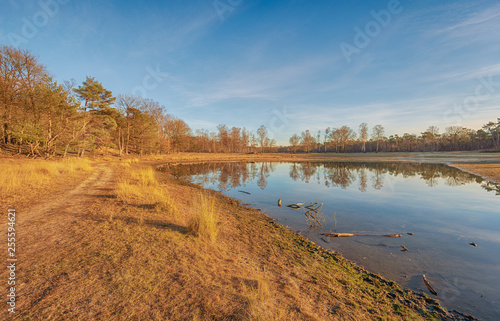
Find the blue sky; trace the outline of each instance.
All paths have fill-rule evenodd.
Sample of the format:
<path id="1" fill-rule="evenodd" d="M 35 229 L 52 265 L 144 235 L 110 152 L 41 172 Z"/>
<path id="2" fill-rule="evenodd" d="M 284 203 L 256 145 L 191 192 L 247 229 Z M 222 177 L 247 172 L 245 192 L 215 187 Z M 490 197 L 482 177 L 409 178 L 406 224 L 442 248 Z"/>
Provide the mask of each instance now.
<path id="1" fill-rule="evenodd" d="M 433 124 L 443 132 L 445 127 L 458 125 L 476 129 L 500 116 L 500 6 L 497 1 L 333 1 L 284 1 L 209 0 L 183 1 L 104 1 L 48 0 L 34 1 L 4 0 L 0 16 L 0 43 L 31 50 L 58 81 L 73 79 L 80 85 L 87 75 L 94 77 L 115 94 L 139 94 L 165 105 L 169 113 L 184 120 L 194 129 L 216 130 L 218 123 L 254 130 L 264 124 L 278 143 L 286 144 L 291 135 L 308 129 L 315 133 L 326 128 L 347 125 L 356 130 L 360 123 L 383 124 L 387 134 L 420 133 Z"/>

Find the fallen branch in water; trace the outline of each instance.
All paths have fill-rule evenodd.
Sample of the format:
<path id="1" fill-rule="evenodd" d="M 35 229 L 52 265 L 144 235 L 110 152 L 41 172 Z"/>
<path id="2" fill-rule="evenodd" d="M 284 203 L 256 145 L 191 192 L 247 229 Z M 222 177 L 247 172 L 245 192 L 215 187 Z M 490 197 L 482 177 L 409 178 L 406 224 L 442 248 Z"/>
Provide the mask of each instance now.
<path id="1" fill-rule="evenodd" d="M 245 191 L 239 190 L 237 191 L 243 193 L 250 195 L 252 194 L 250 193 Z"/>
<path id="2" fill-rule="evenodd" d="M 303 209 L 304 207 L 300 205 L 304 203 L 298 203 L 296 204 L 290 204 L 286 206 L 293 209 L 291 210 L 296 209 Z"/>
<path id="3" fill-rule="evenodd" d="M 356 236 L 356 234 L 350 233 L 325 233 L 321 235 L 332 237 L 349 237 Z"/>
<path id="4" fill-rule="evenodd" d="M 423 280 L 429 291 L 433 294 L 437 296 L 439 295 L 437 293 L 427 280 L 425 274 L 423 276 Z"/>
<path id="5" fill-rule="evenodd" d="M 303 208 L 305 208 L 301 206 L 305 203 L 303 202 L 301 203 L 296 203 L 287 205 L 285 206 L 289 207 L 293 209 Z"/>
<path id="6" fill-rule="evenodd" d="M 362 236 L 368 236 L 387 237 L 402 237 L 402 235 L 401 234 L 397 234 L 379 235 L 363 234 L 345 233 L 325 233 L 321 235 L 332 237 L 343 237 Z"/>

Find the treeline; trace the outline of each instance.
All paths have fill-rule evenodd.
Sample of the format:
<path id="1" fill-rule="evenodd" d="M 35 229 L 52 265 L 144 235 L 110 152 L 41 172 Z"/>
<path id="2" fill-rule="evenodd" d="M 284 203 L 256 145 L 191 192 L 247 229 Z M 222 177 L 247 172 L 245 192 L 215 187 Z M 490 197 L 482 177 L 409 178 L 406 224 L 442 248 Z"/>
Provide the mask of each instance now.
<path id="1" fill-rule="evenodd" d="M 213 152 L 245 152 L 256 151 L 260 143 L 260 151 L 269 151 L 276 143 L 268 138 L 265 127 L 260 128 L 257 136 L 245 129 L 220 125 L 217 133 L 199 129 L 194 136 L 191 129 L 184 121 L 169 114 L 163 105 L 153 100 L 130 95 L 120 95 L 116 97 L 99 82 L 90 76 L 77 88 L 73 80 L 59 84 L 53 80 L 45 66 L 38 62 L 37 58 L 28 51 L 6 46 L 0 46 L 0 107 L 1 147 L 18 153 L 46 157 L 57 155 L 65 156 L 71 153 L 82 156 L 89 152 L 116 150 L 120 155 L 132 153 L 141 154 L 177 152 L 182 151 Z"/>
<path id="2" fill-rule="evenodd" d="M 179 152 L 237 153 L 260 152 L 331 152 L 430 151 L 483 150 L 491 149 L 500 150 L 500 120 L 486 124 L 479 131 L 455 126 L 447 127 L 443 134 L 433 125 L 419 136 L 411 134 L 385 136 L 383 125 L 377 125 L 370 129 L 366 123 L 362 123 L 356 131 L 346 126 L 338 128 L 327 128 L 314 134 L 307 130 L 299 135 L 295 134 L 289 139 L 290 146 L 277 146 L 276 141 L 268 137 L 268 131 L 264 125 L 260 126 L 255 133 L 244 128 L 232 127 L 220 124 L 214 132 L 202 129 L 193 132 L 186 122 L 168 113 L 163 105 L 153 100 L 130 95 L 114 95 L 95 79 L 90 76 L 78 87 L 73 80 L 60 84 L 53 80 L 45 66 L 28 51 L 6 46 L 0 46 L 0 147 L 18 153 L 44 157 L 73 154 L 82 156 L 87 153 L 115 151 L 120 155 L 133 153 L 140 154 Z"/>
<path id="3" fill-rule="evenodd" d="M 500 118 L 495 122 L 486 123 L 479 131 L 458 126 L 447 127 L 443 133 L 439 133 L 439 129 L 435 126 L 431 126 L 419 135 L 406 133 L 401 136 L 395 135 L 385 136 L 385 128 L 381 125 L 376 125 L 370 130 L 366 123 L 360 124 L 357 132 L 345 125 L 339 128 L 327 128 L 323 131 L 319 131 L 314 136 L 308 129 L 300 134 L 293 134 L 289 140 L 289 146 L 279 148 L 279 152 L 334 152 L 338 153 L 351 152 L 423 152 L 446 151 L 500 150 Z"/>

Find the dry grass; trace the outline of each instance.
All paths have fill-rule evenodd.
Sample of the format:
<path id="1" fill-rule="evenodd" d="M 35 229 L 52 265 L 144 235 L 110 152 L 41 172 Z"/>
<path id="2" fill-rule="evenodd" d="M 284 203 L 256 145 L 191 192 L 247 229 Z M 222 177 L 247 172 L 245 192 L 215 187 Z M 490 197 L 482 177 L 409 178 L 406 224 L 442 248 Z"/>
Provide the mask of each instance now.
<path id="1" fill-rule="evenodd" d="M 188 231 L 192 234 L 200 237 L 213 243 L 215 242 L 219 231 L 218 222 L 218 216 L 215 207 L 215 201 L 213 197 L 207 195 L 202 192 L 196 194 L 193 202 L 194 212 L 188 222 Z"/>
<path id="2" fill-rule="evenodd" d="M 17 205 L 37 196 L 39 197 L 48 194 L 61 183 L 66 184 L 71 180 L 80 177 L 93 170 L 91 161 L 83 158 L 69 158 L 57 161 L 45 160 L 15 159 L 0 159 L 0 198 L 4 207 L 7 203 L 13 205 Z"/>
<path id="3" fill-rule="evenodd" d="M 175 204 L 173 200 L 169 195 L 167 189 L 156 180 L 153 168 L 149 167 L 144 169 L 131 169 L 123 173 L 116 186 L 116 192 L 118 199 L 124 202 L 136 204 L 142 208 L 146 208 L 148 207 L 155 208 L 160 211 L 164 211 L 170 214 L 174 215 L 178 212 Z M 125 166 L 129 166 L 131 164 L 127 162 Z"/>
<path id="4" fill-rule="evenodd" d="M 245 285 L 243 282 L 242 287 L 242 291 L 244 295 L 248 299 L 248 304 L 247 311 L 250 318 L 256 320 L 271 320 L 282 319 L 276 314 L 273 315 L 269 313 L 270 311 L 269 307 L 271 291 L 268 282 L 260 277 L 255 281 L 255 287 Z"/>
<path id="5" fill-rule="evenodd" d="M 138 163 L 140 161 L 139 158 L 135 157 L 137 158 L 129 158 L 123 159 L 119 162 L 123 165 L 126 166 L 130 166 L 132 164 Z"/>

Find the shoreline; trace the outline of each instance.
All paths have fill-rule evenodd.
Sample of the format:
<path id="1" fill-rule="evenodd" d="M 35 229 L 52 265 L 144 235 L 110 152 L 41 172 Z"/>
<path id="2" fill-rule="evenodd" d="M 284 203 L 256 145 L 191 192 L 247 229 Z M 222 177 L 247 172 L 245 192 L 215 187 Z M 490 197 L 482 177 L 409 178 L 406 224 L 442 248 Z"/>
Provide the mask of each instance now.
<path id="1" fill-rule="evenodd" d="M 440 303 L 438 298 L 434 298 L 423 292 L 420 293 L 410 289 L 404 289 L 397 283 L 379 274 L 374 273 L 346 258 L 339 252 L 332 250 L 328 250 L 294 230 L 274 220 L 266 213 L 259 209 L 249 206 L 240 204 L 242 201 L 232 198 L 223 194 L 219 191 L 208 189 L 181 179 L 173 179 L 179 183 L 195 190 L 201 189 L 213 194 L 223 203 L 229 204 L 239 210 L 244 211 L 248 214 L 255 215 L 258 220 L 267 225 L 267 228 L 274 229 L 279 229 L 284 234 L 286 238 L 290 238 L 299 245 L 293 251 L 306 251 L 308 255 L 318 256 L 323 260 L 331 260 L 342 267 L 349 274 L 354 277 L 362 275 L 362 282 L 367 282 L 371 284 L 382 284 L 386 287 L 386 291 L 394 291 L 400 295 L 389 295 L 389 297 L 398 301 L 401 294 L 404 299 L 405 304 L 409 302 L 409 307 L 415 308 L 416 306 L 421 305 L 419 309 L 428 309 L 433 314 L 425 316 L 424 319 L 451 320 L 475 320 L 477 319 L 464 313 L 456 311 L 447 311 Z"/>
<path id="2" fill-rule="evenodd" d="M 370 320 L 376 318 L 438 320 L 475 320 L 466 314 L 446 311 L 435 298 L 428 294 L 403 289 L 395 282 L 368 271 L 334 251 L 329 251 L 271 219 L 267 214 L 222 194 L 172 177 L 164 172 L 152 171 L 150 179 L 143 175 L 165 163 L 236 161 L 349 161 L 348 157 L 277 157 L 273 154 L 263 155 L 173 155 L 130 158 L 94 158 L 94 170 L 111 175 L 104 181 L 96 172 L 82 185 L 87 192 L 67 198 L 66 192 L 74 193 L 66 186 L 60 186 L 58 193 L 52 188 L 43 207 L 33 206 L 45 220 L 30 221 L 31 213 L 27 211 L 21 231 L 37 231 L 24 242 L 37 256 L 22 255 L 23 268 L 19 270 L 19 280 L 31 280 L 19 286 L 20 302 L 18 320 L 28 320 L 34 316 L 45 317 L 60 315 L 65 310 L 65 316 L 78 320 L 126 317 L 172 319 L 207 319 L 231 317 L 248 320 L 314 320 L 347 319 Z M 219 230 L 216 243 L 211 243 L 189 232 L 189 221 L 199 206 L 197 198 L 200 193 L 214 201 Z M 142 193 L 137 199 L 120 196 L 119 185 L 126 181 L 131 190 Z M 159 205 L 142 189 L 167 195 L 164 205 Z M 51 210 L 50 201 L 60 201 L 60 212 Z M 55 221 L 62 225 L 56 233 L 51 227 Z M 386 161 L 396 161 L 393 157 L 381 156 Z M 357 161 L 373 161 L 371 156 Z M 47 280 L 57 280 L 48 286 Z M 91 286 L 95 291 L 86 291 Z"/>
<path id="3" fill-rule="evenodd" d="M 382 162 L 402 162 L 425 163 L 438 163 L 450 166 L 480 177 L 486 180 L 494 182 L 498 182 L 500 177 L 500 165 L 496 156 L 483 158 L 476 155 L 471 155 L 470 158 L 465 158 L 460 155 L 460 159 L 454 159 L 452 164 L 449 160 L 450 156 L 441 156 L 442 159 L 438 162 L 436 158 L 402 159 L 395 159 L 392 157 L 383 158 Z M 333 157 L 325 158 L 318 158 L 314 157 L 298 157 L 290 160 L 283 157 L 274 161 L 279 162 L 284 162 L 295 161 L 299 162 L 308 161 L 317 162 L 326 161 L 347 162 L 351 161 L 358 162 L 374 162 L 381 161 L 380 159 L 376 160 L 371 157 L 367 158 L 356 158 L 358 159 Z M 299 235 L 322 251 L 329 253 L 330 251 L 322 247 L 320 243 L 316 243 L 304 236 L 278 222 L 272 222 L 278 224 L 285 228 L 291 233 L 295 235 Z M 354 266 L 363 270 L 363 273 L 368 273 L 389 282 L 393 282 L 384 277 L 370 272 L 358 264 L 343 257 L 341 253 L 337 254 Z M 451 314 L 447 317 L 453 318 L 474 320 L 475 318 L 472 316 L 455 311 L 447 311 Z M 485 176 L 482 171 L 483 167 L 497 169 L 496 176 Z M 199 163 L 199 161 L 183 160 L 177 160 L 172 162 L 167 162 L 170 164 L 182 164 Z M 252 207 L 240 205 L 240 201 L 236 200 L 240 206 L 251 209 L 263 214 L 267 220 L 273 220 L 268 214 Z M 217 159 L 213 160 L 206 160 L 201 162 L 207 162 L 238 161 L 245 162 L 245 160 L 238 159 L 234 160 L 226 160 Z M 420 296 L 426 292 L 417 292 L 410 289 L 404 289 L 404 290 Z M 235 200 L 228 196 L 223 195 L 222 193 L 217 191 L 221 196 L 230 202 Z M 257 162 L 268 160 L 267 158 L 261 158 L 257 157 L 252 161 Z M 465 168 L 471 168 L 474 170 L 468 170 Z M 435 300 L 439 303 L 439 297 Z M 394 283 L 399 287 L 401 285 Z"/>

